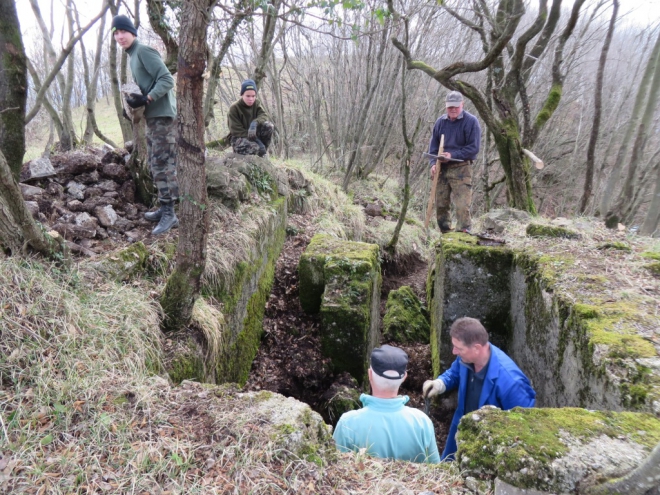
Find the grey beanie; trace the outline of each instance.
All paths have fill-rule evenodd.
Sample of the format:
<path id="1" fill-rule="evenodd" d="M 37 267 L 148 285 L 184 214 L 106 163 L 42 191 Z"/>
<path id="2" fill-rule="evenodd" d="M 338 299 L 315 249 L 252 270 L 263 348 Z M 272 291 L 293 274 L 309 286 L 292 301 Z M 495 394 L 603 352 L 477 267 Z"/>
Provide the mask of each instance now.
<path id="1" fill-rule="evenodd" d="M 123 30 L 131 33 L 135 36 L 137 36 L 137 31 L 132 22 L 127 16 L 123 15 L 118 15 L 113 18 L 111 30 L 112 34 L 117 30 Z"/>

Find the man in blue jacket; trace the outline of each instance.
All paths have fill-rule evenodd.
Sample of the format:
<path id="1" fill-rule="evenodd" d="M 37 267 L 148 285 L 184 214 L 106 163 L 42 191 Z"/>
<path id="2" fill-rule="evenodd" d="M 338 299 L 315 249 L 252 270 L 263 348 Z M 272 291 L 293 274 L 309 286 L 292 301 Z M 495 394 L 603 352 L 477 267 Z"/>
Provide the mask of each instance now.
<path id="1" fill-rule="evenodd" d="M 454 415 L 445 447 L 441 460 L 453 460 L 457 449 L 456 436 L 459 421 L 465 415 L 486 405 L 492 405 L 506 411 L 517 406 L 524 407 L 534 407 L 536 394 L 528 379 L 513 361 L 501 350 L 488 342 L 488 332 L 477 319 L 465 317 L 455 321 L 450 330 L 454 355 L 458 356 L 449 369 L 435 380 L 427 380 L 423 386 L 423 396 L 427 398 L 458 388 L 458 406 Z"/>
<path id="2" fill-rule="evenodd" d="M 407 374 L 408 357 L 404 350 L 387 345 L 373 349 L 371 357 L 371 365 L 368 372 L 372 395 L 362 394 L 360 399 L 364 406 L 362 409 L 347 412 L 342 415 L 337 425 L 333 436 L 339 450 L 343 452 L 356 451 L 365 447 L 368 454 L 378 457 L 418 462 L 436 463 L 440 462 L 432 421 L 421 411 L 404 405 L 409 401 L 409 396 L 398 396 L 398 391 Z"/>
<path id="3" fill-rule="evenodd" d="M 472 198 L 472 163 L 477 157 L 480 146 L 481 130 L 478 120 L 475 116 L 463 109 L 464 101 L 462 94 L 457 91 L 450 91 L 446 97 L 446 112 L 435 122 L 429 146 L 429 154 L 438 157 L 441 162 L 441 169 L 437 183 L 435 200 L 438 226 L 443 233 L 451 231 L 450 200 L 454 202 L 457 220 L 456 231 L 469 231 L 471 227 L 470 209 Z M 432 159 L 430 164 L 432 178 L 436 172 L 436 159 Z M 442 134 L 444 137 L 444 152 L 438 156 L 439 146 Z"/>

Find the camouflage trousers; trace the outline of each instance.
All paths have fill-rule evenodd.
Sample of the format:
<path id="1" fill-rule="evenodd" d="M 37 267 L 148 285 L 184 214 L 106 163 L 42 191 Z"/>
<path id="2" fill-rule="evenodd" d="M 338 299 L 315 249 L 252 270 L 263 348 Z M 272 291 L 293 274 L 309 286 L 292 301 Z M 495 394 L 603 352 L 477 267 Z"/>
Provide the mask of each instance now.
<path id="1" fill-rule="evenodd" d="M 179 195 L 179 190 L 177 177 L 176 146 L 176 123 L 173 117 L 155 117 L 147 119 L 147 129 L 146 133 L 148 161 L 154 184 L 158 192 L 159 203 L 169 203 L 177 199 Z"/>
<path id="2" fill-rule="evenodd" d="M 252 141 L 244 137 L 231 137 L 231 143 L 234 153 L 244 155 L 258 155 L 260 147 L 257 141 Z M 267 150 L 271 140 L 274 128 L 272 123 L 268 121 L 257 125 L 257 140 L 262 142 L 266 150 Z"/>
<path id="3" fill-rule="evenodd" d="M 472 198 L 472 177 L 471 162 L 467 162 L 458 166 L 442 164 L 441 173 L 438 179 L 435 198 L 436 206 L 436 215 L 439 228 L 443 232 L 451 230 L 450 198 L 454 203 L 457 220 L 456 231 L 470 229 L 471 225 L 470 209 Z"/>

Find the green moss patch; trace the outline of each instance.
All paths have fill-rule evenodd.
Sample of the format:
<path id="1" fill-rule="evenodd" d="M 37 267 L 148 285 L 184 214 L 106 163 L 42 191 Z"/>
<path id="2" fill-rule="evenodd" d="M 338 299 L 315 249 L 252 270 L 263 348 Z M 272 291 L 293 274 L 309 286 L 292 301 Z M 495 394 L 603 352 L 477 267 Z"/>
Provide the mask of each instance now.
<path id="1" fill-rule="evenodd" d="M 526 234 L 530 237 L 544 237 L 553 238 L 576 239 L 581 238 L 580 234 L 576 232 L 566 228 L 558 226 L 552 226 L 530 223 L 526 229 Z"/>
<path id="2" fill-rule="evenodd" d="M 492 479 L 498 477 L 521 488 L 533 488 L 553 491 L 556 473 L 551 463 L 567 454 L 572 446 L 586 443 L 601 436 L 633 442 L 650 450 L 660 442 L 660 419 L 646 413 L 592 411 L 576 408 L 548 409 L 533 408 L 516 408 L 507 412 L 496 409 L 483 409 L 462 417 L 458 433 L 458 460 L 468 476 L 475 475 Z"/>
<path id="3" fill-rule="evenodd" d="M 603 243 L 598 245 L 597 250 L 617 250 L 627 252 L 632 252 L 631 246 L 627 244 L 622 242 L 615 241 L 613 242 L 609 242 Z"/>
<path id="4" fill-rule="evenodd" d="M 403 286 L 396 290 L 390 291 L 386 305 L 386 311 L 383 322 L 383 329 L 384 337 L 389 340 L 400 343 L 424 343 L 429 342 L 430 334 L 430 329 L 427 310 L 409 286 Z"/>
<path id="5" fill-rule="evenodd" d="M 655 262 L 657 263 L 653 263 L 645 265 L 645 268 L 649 271 L 656 277 L 660 277 L 660 262 Z"/>

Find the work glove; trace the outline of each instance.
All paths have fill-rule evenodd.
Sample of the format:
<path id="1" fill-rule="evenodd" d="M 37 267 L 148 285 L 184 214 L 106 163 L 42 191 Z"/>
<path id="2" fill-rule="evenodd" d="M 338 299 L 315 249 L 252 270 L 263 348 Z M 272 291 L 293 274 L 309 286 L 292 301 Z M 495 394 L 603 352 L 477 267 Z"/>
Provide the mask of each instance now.
<path id="1" fill-rule="evenodd" d="M 428 380 L 424 382 L 423 387 L 423 397 L 427 398 L 444 393 L 446 390 L 446 386 L 441 379 L 437 379 L 433 380 Z"/>
<path id="2" fill-rule="evenodd" d="M 149 100 L 147 96 L 137 93 L 131 93 L 126 99 L 127 104 L 132 108 L 138 108 L 149 104 Z"/>
<path id="3" fill-rule="evenodd" d="M 257 121 L 253 120 L 250 125 L 248 131 L 248 139 L 253 141 L 256 140 L 257 134 L 256 136 L 257 126 Z"/>

